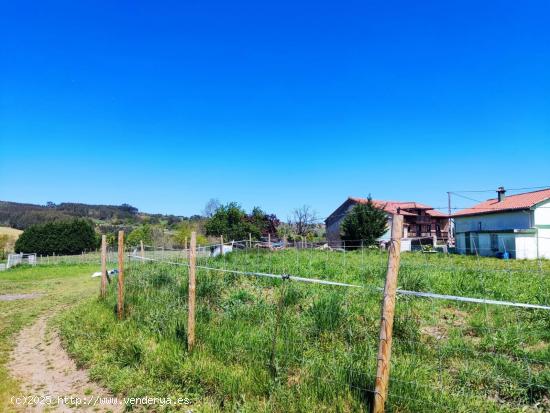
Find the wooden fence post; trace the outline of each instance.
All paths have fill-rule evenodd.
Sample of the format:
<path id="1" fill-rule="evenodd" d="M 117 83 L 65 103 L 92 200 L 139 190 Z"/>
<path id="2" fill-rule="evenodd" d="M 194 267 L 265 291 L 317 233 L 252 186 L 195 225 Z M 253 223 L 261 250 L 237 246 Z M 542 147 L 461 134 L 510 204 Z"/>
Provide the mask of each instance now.
<path id="1" fill-rule="evenodd" d="M 117 312 L 118 318 L 120 321 L 123 317 L 124 307 L 124 231 L 118 231 L 118 289 Z"/>
<path id="2" fill-rule="evenodd" d="M 142 240 L 140 242 L 140 254 L 142 259 L 142 263 L 145 262 L 144 257 L 145 259 L 145 255 L 144 244 Z"/>
<path id="3" fill-rule="evenodd" d="M 249 248 L 252 248 L 252 236 L 250 232 L 249 235 Z"/>
<path id="4" fill-rule="evenodd" d="M 271 249 L 271 235 L 272 234 L 268 233 L 268 249 Z"/>
<path id="5" fill-rule="evenodd" d="M 223 235 L 221 235 L 220 238 L 220 255 L 224 255 L 224 246 Z"/>
<path id="6" fill-rule="evenodd" d="M 188 333 L 187 337 L 188 347 L 188 351 L 192 351 L 195 343 L 195 300 L 196 278 L 196 233 L 194 230 L 191 234 L 190 248 L 189 253 L 189 267 L 188 310 Z"/>
<path id="7" fill-rule="evenodd" d="M 392 220 L 391 239 L 389 250 L 386 280 L 385 284 L 381 315 L 378 358 L 376 380 L 375 378 L 374 413 L 383 413 L 388 391 L 392 344 L 392 334 L 395 308 L 397 281 L 400 262 L 400 257 L 401 241 L 403 226 L 403 216 L 395 213 Z"/>
<path id="8" fill-rule="evenodd" d="M 101 252 L 101 291 L 100 289 L 101 294 L 101 298 L 104 298 L 106 294 L 107 272 L 106 266 L 107 262 L 106 263 L 107 259 L 106 255 L 107 253 L 107 248 L 106 235 L 102 235 Z"/>

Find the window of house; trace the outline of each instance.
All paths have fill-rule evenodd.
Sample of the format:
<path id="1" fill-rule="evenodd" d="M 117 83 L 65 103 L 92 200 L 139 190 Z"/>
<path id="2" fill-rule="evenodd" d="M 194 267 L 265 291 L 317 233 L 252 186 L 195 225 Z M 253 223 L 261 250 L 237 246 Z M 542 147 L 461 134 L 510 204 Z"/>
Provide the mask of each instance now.
<path id="1" fill-rule="evenodd" d="M 495 252 L 499 250 L 498 241 L 498 234 L 491 234 L 490 237 L 491 249 L 494 253 Z"/>

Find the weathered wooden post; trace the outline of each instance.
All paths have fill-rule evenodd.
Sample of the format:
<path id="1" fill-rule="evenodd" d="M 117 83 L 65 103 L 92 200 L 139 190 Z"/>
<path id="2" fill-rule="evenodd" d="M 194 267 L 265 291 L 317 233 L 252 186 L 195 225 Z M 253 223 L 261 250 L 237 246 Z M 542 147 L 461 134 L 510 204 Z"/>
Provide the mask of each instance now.
<path id="1" fill-rule="evenodd" d="M 223 235 L 221 235 L 220 238 L 220 255 L 224 255 L 224 246 Z"/>
<path id="2" fill-rule="evenodd" d="M 102 235 L 101 240 L 101 287 L 100 292 L 101 298 L 104 298 L 106 294 L 107 274 L 107 268 L 106 270 L 107 263 L 107 246 L 106 235 Z"/>
<path id="3" fill-rule="evenodd" d="M 120 321 L 123 317 L 124 309 L 124 231 L 122 230 L 118 232 L 118 289 L 117 312 L 118 318 Z"/>
<path id="4" fill-rule="evenodd" d="M 142 240 L 140 242 L 140 254 L 142 259 L 142 263 L 145 262 L 144 257 L 145 259 L 145 255 L 144 244 Z"/>
<path id="5" fill-rule="evenodd" d="M 375 382 L 374 409 L 374 413 L 383 413 L 388 391 L 392 343 L 392 335 L 395 307 L 397 282 L 400 260 L 401 241 L 403 226 L 403 216 L 395 213 L 392 220 L 391 237 L 389 248 L 387 271 L 381 315 L 378 358 L 377 371 Z"/>
<path id="6" fill-rule="evenodd" d="M 189 253 L 189 277 L 188 300 L 188 334 L 187 338 L 188 346 L 188 351 L 192 351 L 195 343 L 195 300 L 196 278 L 196 233 L 194 230 L 191 234 L 190 248 Z"/>
<path id="7" fill-rule="evenodd" d="M 249 235 L 249 248 L 252 248 L 252 236 L 250 232 Z"/>

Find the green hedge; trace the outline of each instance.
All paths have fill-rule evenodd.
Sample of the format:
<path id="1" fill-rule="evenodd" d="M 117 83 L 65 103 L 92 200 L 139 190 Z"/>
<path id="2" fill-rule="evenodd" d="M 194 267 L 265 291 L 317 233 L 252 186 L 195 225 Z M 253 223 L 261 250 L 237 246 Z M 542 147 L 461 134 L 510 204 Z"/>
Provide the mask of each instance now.
<path id="1" fill-rule="evenodd" d="M 26 229 L 20 236 L 15 244 L 15 252 L 35 253 L 43 255 L 54 255 L 52 254 L 64 255 L 77 254 L 87 250 L 92 250 L 98 248 L 98 238 L 96 235 L 93 224 L 89 221 L 81 219 L 76 219 L 69 221 L 55 222 L 51 222 L 44 224 L 34 225 Z"/>

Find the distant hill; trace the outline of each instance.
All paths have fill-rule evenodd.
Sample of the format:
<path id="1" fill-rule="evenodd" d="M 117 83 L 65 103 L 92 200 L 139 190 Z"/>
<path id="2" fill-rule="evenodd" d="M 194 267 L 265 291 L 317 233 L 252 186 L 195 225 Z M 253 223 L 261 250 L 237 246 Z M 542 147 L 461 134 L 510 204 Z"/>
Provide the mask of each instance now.
<path id="1" fill-rule="evenodd" d="M 123 204 L 118 206 L 110 205 L 93 205 L 78 203 L 65 203 L 55 204 L 50 202 L 46 205 L 39 205 L 4 201 L 0 201 L 0 226 L 7 226 L 23 230 L 32 225 L 54 221 L 65 220 L 75 218 L 87 218 L 92 220 L 99 225 L 105 224 L 112 225 L 135 225 L 146 222 L 153 224 L 162 222 L 168 226 L 173 226 L 185 218 L 180 216 L 156 214 L 151 214 L 139 212 L 137 208 L 127 204 Z"/>

